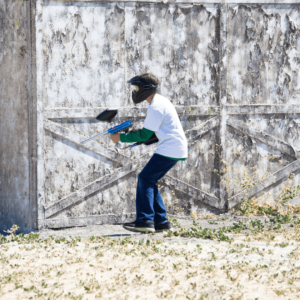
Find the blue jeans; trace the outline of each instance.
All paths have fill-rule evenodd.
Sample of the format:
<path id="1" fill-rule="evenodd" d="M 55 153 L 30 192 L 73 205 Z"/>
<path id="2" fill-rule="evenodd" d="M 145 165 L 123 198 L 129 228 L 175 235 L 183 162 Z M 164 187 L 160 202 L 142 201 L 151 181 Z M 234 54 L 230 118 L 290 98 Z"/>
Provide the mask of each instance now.
<path id="1" fill-rule="evenodd" d="M 157 225 L 164 223 L 168 220 L 166 216 L 167 213 L 161 196 L 157 186 L 157 181 L 163 177 L 177 162 L 177 161 L 155 154 L 154 154 L 147 164 L 138 176 L 138 180 L 136 198 L 136 222 L 143 222 L 154 221 Z"/>

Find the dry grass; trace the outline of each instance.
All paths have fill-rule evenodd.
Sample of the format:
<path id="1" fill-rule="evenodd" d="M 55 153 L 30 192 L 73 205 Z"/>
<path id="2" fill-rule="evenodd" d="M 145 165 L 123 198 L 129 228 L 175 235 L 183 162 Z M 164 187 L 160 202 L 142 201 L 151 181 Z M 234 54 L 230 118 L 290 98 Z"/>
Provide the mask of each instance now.
<path id="1" fill-rule="evenodd" d="M 203 219 L 215 219 L 216 217 L 216 215 L 212 213 L 206 213 L 206 212 L 205 210 L 203 214 L 198 214 L 196 213 L 198 212 L 194 211 L 193 210 L 192 215 L 193 220 L 200 219 L 198 218 Z"/>

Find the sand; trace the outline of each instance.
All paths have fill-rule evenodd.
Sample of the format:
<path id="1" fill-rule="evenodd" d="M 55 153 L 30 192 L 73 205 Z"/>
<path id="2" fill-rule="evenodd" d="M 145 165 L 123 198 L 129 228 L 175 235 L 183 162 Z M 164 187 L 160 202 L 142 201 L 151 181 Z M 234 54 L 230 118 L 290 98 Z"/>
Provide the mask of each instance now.
<path id="1" fill-rule="evenodd" d="M 15 241 L 5 242 L 0 245 L 0 299 L 195 299 L 296 299 L 300 298 L 300 288 L 299 233 L 297 228 L 289 228 L 273 233 L 263 232 L 254 236 L 248 233 L 228 234 L 232 242 L 219 242 L 215 240 L 177 237 L 167 237 L 163 235 L 134 235 L 126 237 L 65 238 L 54 236 L 41 239 L 26 236 Z"/>

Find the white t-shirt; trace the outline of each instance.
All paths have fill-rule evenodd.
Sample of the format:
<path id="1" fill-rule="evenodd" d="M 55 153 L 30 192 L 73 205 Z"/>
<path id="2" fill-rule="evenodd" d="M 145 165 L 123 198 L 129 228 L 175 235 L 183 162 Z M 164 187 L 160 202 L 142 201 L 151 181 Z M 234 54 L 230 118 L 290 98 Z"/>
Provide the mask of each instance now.
<path id="1" fill-rule="evenodd" d="M 147 112 L 147 116 L 144 123 L 144 128 L 155 132 L 156 135 L 159 140 L 157 147 L 156 153 L 165 156 L 173 158 L 187 158 L 187 141 L 180 121 L 175 108 L 171 102 L 163 96 L 156 94 L 153 99 L 151 105 L 149 105 Z"/>

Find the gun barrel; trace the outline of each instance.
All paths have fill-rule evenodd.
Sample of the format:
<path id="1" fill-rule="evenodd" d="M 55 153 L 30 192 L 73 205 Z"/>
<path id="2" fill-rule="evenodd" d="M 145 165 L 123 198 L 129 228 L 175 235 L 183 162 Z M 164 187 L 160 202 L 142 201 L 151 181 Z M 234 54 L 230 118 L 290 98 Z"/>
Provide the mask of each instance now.
<path id="1" fill-rule="evenodd" d="M 118 132 L 131 126 L 132 126 L 132 124 L 130 120 L 127 121 L 121 124 L 111 128 L 104 132 L 96 135 L 81 142 L 79 143 L 81 144 L 85 143 L 99 136 L 106 134 L 114 134 Z"/>
<path id="2" fill-rule="evenodd" d="M 93 139 L 97 137 L 108 133 L 108 131 L 106 131 L 102 133 L 96 135 L 81 142 L 79 143 L 82 144 Z"/>

